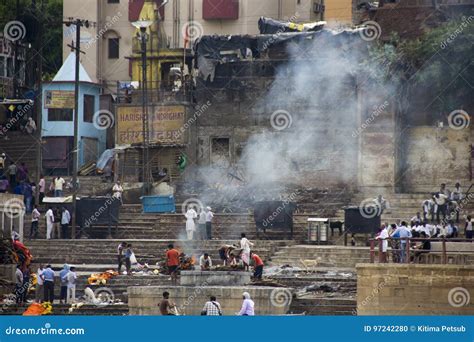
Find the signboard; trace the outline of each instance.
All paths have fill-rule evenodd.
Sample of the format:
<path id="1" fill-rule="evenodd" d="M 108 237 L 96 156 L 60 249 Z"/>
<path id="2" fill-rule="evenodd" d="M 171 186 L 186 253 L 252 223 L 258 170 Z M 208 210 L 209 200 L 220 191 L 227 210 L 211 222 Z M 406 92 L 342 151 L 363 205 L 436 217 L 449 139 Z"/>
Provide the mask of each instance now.
<path id="1" fill-rule="evenodd" d="M 149 138 L 151 144 L 184 144 L 184 140 L 183 127 L 185 123 L 185 106 L 148 106 L 149 124 Z M 122 106 L 117 108 L 117 144 L 135 144 L 143 142 L 142 106 Z"/>
<path id="2" fill-rule="evenodd" d="M 75 106 L 75 100 L 74 91 L 51 90 L 45 91 L 45 97 L 44 108 L 68 108 L 73 109 Z"/>

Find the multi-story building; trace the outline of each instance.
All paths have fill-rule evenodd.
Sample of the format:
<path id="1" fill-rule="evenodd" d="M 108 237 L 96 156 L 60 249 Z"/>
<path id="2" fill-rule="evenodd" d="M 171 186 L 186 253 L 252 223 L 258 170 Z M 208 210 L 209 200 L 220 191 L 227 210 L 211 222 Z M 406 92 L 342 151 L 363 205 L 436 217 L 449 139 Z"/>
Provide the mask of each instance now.
<path id="1" fill-rule="evenodd" d="M 190 24 L 193 35 L 232 34 L 258 34 L 258 19 L 262 16 L 297 22 L 304 22 L 326 20 L 330 25 L 350 24 L 352 16 L 352 0 L 190 0 L 171 0 L 159 9 L 162 22 L 161 26 L 164 32 L 165 45 L 170 48 L 182 48 L 185 43 L 186 29 Z M 132 56 L 133 39 L 136 30 L 131 23 L 139 19 L 145 2 L 153 2 L 156 8 L 162 5 L 163 0 L 64 0 L 63 11 L 64 17 L 76 17 L 89 20 L 95 24 L 88 28 L 82 28 L 81 36 L 82 48 L 85 52 L 81 61 L 92 79 L 103 85 L 106 93 L 115 93 L 117 81 L 132 81 L 132 63 L 127 57 Z M 64 27 L 63 48 L 64 60 L 71 50 L 68 46 L 75 37 L 74 27 Z"/>

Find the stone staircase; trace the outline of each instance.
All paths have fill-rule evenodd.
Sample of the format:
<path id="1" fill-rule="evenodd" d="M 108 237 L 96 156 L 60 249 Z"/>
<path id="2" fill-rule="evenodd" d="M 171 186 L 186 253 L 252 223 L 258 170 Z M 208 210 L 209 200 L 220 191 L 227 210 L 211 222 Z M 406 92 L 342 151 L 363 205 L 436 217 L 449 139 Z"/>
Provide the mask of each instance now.
<path id="1" fill-rule="evenodd" d="M 370 257 L 369 248 L 365 247 L 326 246 L 300 245 L 292 245 L 279 249 L 271 258 L 271 265 L 289 265 L 301 267 L 305 267 L 305 265 L 309 265 L 313 267 L 355 268 L 356 263 L 366 263 L 370 262 Z"/>
<path id="2" fill-rule="evenodd" d="M 26 241 L 26 245 L 30 250 L 34 258 L 34 263 L 52 264 L 61 267 L 64 263 L 73 264 L 81 271 L 86 270 L 91 272 L 100 271 L 104 271 L 110 268 L 115 268 L 117 260 L 116 253 L 116 249 L 118 245 L 122 240 L 104 240 L 81 239 L 77 240 L 34 240 Z M 173 243 L 179 249 L 187 254 L 197 257 L 201 256 L 204 252 L 208 252 L 215 263 L 219 263 L 218 249 L 224 244 L 229 244 L 236 243 L 236 240 L 219 240 L 197 241 L 175 240 L 145 240 L 127 239 L 126 241 L 132 244 L 137 260 L 142 264 L 146 263 L 153 265 L 160 261 L 164 260 L 166 248 L 169 243 Z M 292 241 L 261 240 L 257 242 L 254 250 L 258 254 L 265 260 L 269 260 L 274 253 L 280 248 L 292 244 Z M 97 268 L 92 266 L 97 264 Z M 83 266 L 88 267 L 83 270 Z"/>
<path id="3" fill-rule="evenodd" d="M 14 161 L 19 166 L 23 161 L 29 170 L 30 179 L 35 179 L 37 164 L 37 147 L 39 143 L 36 137 L 16 131 L 10 131 L 7 133 L 8 141 L 0 137 L 0 154 L 5 153 L 7 157 L 7 161 L 6 166 L 10 165 L 10 161 Z"/>
<path id="4" fill-rule="evenodd" d="M 185 219 L 178 206 L 176 214 L 161 214 L 143 213 L 141 204 L 126 204 L 121 207 L 119 217 L 119 223 L 116 229 L 112 226 L 112 234 L 115 239 L 186 239 L 185 224 Z M 216 213 L 213 223 L 213 238 L 239 240 L 241 233 L 245 233 L 249 239 L 257 239 L 257 234 L 253 214 L 247 213 Z M 301 242 L 307 241 L 307 218 L 311 216 L 322 217 L 318 212 L 312 215 L 308 214 L 294 214 L 294 231 L 293 240 Z M 87 231 L 88 235 L 92 238 L 107 238 L 107 227 L 93 227 Z M 258 239 L 288 239 L 288 234 L 277 231 L 272 232 L 260 233 Z M 45 238 L 46 230 L 44 219 L 41 219 L 39 225 L 39 238 Z M 336 237 L 331 241 L 336 244 L 342 244 L 343 240 L 335 230 Z M 29 228 L 30 217 L 28 214 L 25 220 L 25 231 L 29 234 Z M 44 206 L 39 210 L 43 215 L 45 211 Z"/>
<path id="5" fill-rule="evenodd" d="M 423 194 L 417 193 L 404 193 L 402 194 L 388 194 L 383 197 L 388 201 L 390 208 L 389 208 L 383 212 L 381 220 L 383 222 L 394 223 L 398 220 L 410 222 L 408 221 L 418 212 L 422 213 L 422 202 L 425 200 L 430 198 L 430 193 Z M 359 205 L 363 200 L 376 198 L 377 194 L 375 193 L 370 194 L 366 193 L 358 193 L 352 200 L 352 205 Z M 462 218 L 469 213 L 474 213 L 474 201 L 464 203 L 460 215 L 460 222 L 462 222 Z M 339 210 L 336 216 L 344 218 L 344 210 Z M 437 187 L 433 187 L 433 191 L 435 191 Z"/>

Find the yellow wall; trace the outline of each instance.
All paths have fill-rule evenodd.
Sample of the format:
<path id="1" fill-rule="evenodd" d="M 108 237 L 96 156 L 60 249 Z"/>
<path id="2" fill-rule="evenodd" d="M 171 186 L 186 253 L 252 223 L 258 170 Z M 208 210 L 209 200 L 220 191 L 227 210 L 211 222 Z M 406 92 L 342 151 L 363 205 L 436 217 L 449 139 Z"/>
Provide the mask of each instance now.
<path id="1" fill-rule="evenodd" d="M 339 24 L 350 24 L 352 21 L 352 0 L 325 0 L 325 19 L 330 24 L 334 23 Z"/>

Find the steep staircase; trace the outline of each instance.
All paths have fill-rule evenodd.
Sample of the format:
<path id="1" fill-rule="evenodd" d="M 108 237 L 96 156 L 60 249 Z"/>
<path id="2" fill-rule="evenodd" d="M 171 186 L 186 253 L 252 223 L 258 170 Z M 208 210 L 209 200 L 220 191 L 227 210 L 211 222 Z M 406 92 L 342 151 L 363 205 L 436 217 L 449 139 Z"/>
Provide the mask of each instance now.
<path id="1" fill-rule="evenodd" d="M 7 134 L 8 140 L 7 140 L 0 136 L 0 154 L 5 153 L 7 158 L 6 167 L 13 161 L 18 165 L 24 162 L 29 171 L 29 175 L 33 180 L 36 174 L 37 162 L 37 148 L 40 143 L 35 136 L 34 136 L 16 131 L 9 131 Z"/>

